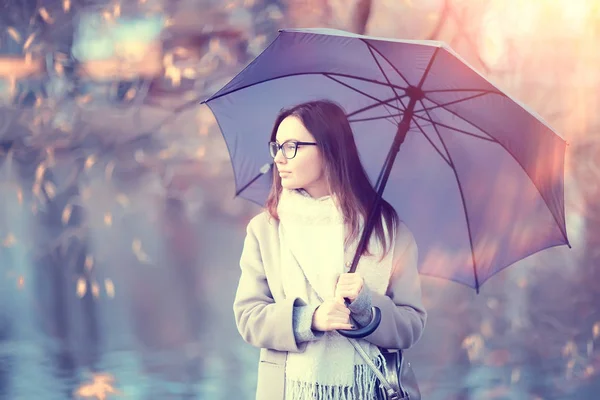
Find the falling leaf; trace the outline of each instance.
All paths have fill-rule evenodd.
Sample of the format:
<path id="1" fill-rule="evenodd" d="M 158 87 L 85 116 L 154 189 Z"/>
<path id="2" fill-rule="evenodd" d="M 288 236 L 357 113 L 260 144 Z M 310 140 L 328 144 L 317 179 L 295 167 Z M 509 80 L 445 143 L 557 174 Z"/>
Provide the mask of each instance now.
<path id="1" fill-rule="evenodd" d="M 172 66 L 173 66 L 173 62 L 174 56 L 173 52 L 167 52 L 163 57 L 163 66 L 166 68 Z"/>
<path id="2" fill-rule="evenodd" d="M 600 335 L 600 322 L 596 322 L 593 326 L 592 330 L 593 334 L 593 338 L 595 339 L 599 337 Z"/>
<path id="3" fill-rule="evenodd" d="M 125 96 L 124 96 L 126 100 L 131 100 L 136 97 L 135 96 L 137 92 L 136 88 L 135 87 L 131 87 L 126 93 Z"/>
<path id="4" fill-rule="evenodd" d="M 60 63 L 55 63 L 54 68 L 57 75 L 57 76 L 62 77 L 64 74 L 64 66 Z"/>
<path id="5" fill-rule="evenodd" d="M 7 31 L 12 38 L 17 42 L 20 43 L 21 41 L 21 37 L 19 33 L 12 27 L 8 27 L 7 30 Z"/>
<path id="6" fill-rule="evenodd" d="M 104 221 L 105 225 L 110 226 L 112 226 L 112 220 L 113 222 L 112 214 L 109 212 L 105 212 L 104 217 Z"/>
<path id="7" fill-rule="evenodd" d="M 92 383 L 86 383 L 82 384 L 74 391 L 74 395 L 81 398 L 90 398 L 96 400 L 106 400 L 109 394 L 123 394 L 113 386 L 114 381 L 114 377 L 108 374 L 95 374 L 92 379 Z"/>
<path id="8" fill-rule="evenodd" d="M 95 155 L 91 155 L 87 157 L 85 163 L 85 169 L 88 170 L 95 164 L 97 160 L 97 156 Z"/>
<path id="9" fill-rule="evenodd" d="M 182 74 L 184 78 L 189 79 L 193 79 L 197 77 L 197 74 L 195 69 L 190 67 L 185 67 Z"/>
<path id="10" fill-rule="evenodd" d="M 105 177 L 107 181 L 110 181 L 115 168 L 115 163 L 114 161 L 110 161 L 107 165 L 105 171 Z"/>
<path id="11" fill-rule="evenodd" d="M 584 375 L 587 379 L 588 378 L 595 374 L 595 369 L 593 365 L 589 365 L 585 367 Z"/>
<path id="12" fill-rule="evenodd" d="M 86 94 L 86 95 L 78 97 L 77 100 L 78 104 L 83 105 L 87 104 L 88 103 L 92 100 L 92 95 L 90 94 Z"/>
<path id="13" fill-rule="evenodd" d="M 87 286 L 86 281 L 83 277 L 80 277 L 77 282 L 77 286 L 76 291 L 77 295 L 81 298 L 85 296 L 87 290 Z"/>
<path id="14" fill-rule="evenodd" d="M 172 85 L 176 87 L 180 85 L 181 83 L 181 73 L 179 69 L 173 66 L 170 66 L 165 69 L 165 77 L 171 80 Z"/>
<path id="15" fill-rule="evenodd" d="M 46 161 L 48 166 L 54 166 L 55 164 L 55 152 L 54 148 L 50 147 L 49 147 L 45 149 L 46 155 Z"/>
<path id="16" fill-rule="evenodd" d="M 21 289 L 24 287 L 24 278 L 23 276 L 19 276 L 18 280 L 17 281 L 17 286 L 20 290 Z"/>
<path id="17" fill-rule="evenodd" d="M 115 288 L 113 283 L 112 280 L 108 279 L 105 279 L 105 289 L 108 297 L 110 298 L 114 298 L 115 294 Z"/>
<path id="18" fill-rule="evenodd" d="M 46 165 L 43 161 L 42 163 L 40 163 L 36 169 L 35 176 L 35 180 L 36 182 L 40 182 L 43 179 L 45 171 L 46 171 Z"/>
<path id="19" fill-rule="evenodd" d="M 200 146 L 197 150 L 195 154 L 198 159 L 200 159 L 204 157 L 206 153 L 206 147 L 204 146 Z"/>
<path id="20" fill-rule="evenodd" d="M 481 357 L 484 346 L 484 341 L 481 335 L 475 334 L 467 336 L 462 343 L 462 348 L 466 349 L 469 358 L 471 362 L 472 362 Z"/>
<path id="21" fill-rule="evenodd" d="M 32 188 L 32 194 L 37 197 L 40 198 L 41 196 L 41 185 L 39 182 L 35 182 Z"/>
<path id="22" fill-rule="evenodd" d="M 91 289 L 92 295 L 96 298 L 98 298 L 100 293 L 99 286 L 97 282 L 92 282 L 91 285 Z"/>
<path id="23" fill-rule="evenodd" d="M 54 22 L 54 21 L 45 8 L 46 7 L 42 7 L 39 9 L 39 13 L 42 18 L 46 23 L 51 24 Z"/>
<path id="24" fill-rule="evenodd" d="M 62 213 L 61 220 L 63 224 L 63 225 L 67 225 L 70 220 L 73 208 L 72 204 L 67 204 L 64 208 Z"/>
<path id="25" fill-rule="evenodd" d="M 22 205 L 23 203 L 23 191 L 21 187 L 17 187 L 17 199 L 19 204 Z"/>
<path id="26" fill-rule="evenodd" d="M 50 199 L 53 199 L 56 195 L 56 187 L 52 182 L 46 181 L 44 184 L 44 188 L 47 195 Z"/>
<path id="27" fill-rule="evenodd" d="M 4 238 L 3 245 L 5 247 L 12 247 L 17 241 L 15 237 L 12 233 L 9 233 L 5 239 Z"/>
<path id="28" fill-rule="evenodd" d="M 573 357 L 577 356 L 578 353 L 577 346 L 573 341 L 568 341 L 565 345 L 562 350 L 562 353 L 564 357 Z"/>
<path id="29" fill-rule="evenodd" d="M 121 5 L 117 3 L 117 4 L 114 5 L 113 13 L 115 17 L 119 17 L 121 14 Z"/>
<path id="30" fill-rule="evenodd" d="M 23 49 L 26 50 L 29 48 L 29 47 L 33 42 L 35 38 L 35 33 L 31 33 L 24 44 Z"/>
<path id="31" fill-rule="evenodd" d="M 126 195 L 122 194 L 118 194 L 116 197 L 117 202 L 123 207 L 127 207 L 130 203 L 128 198 Z"/>
<path id="32" fill-rule="evenodd" d="M 63 9 L 65 13 L 69 12 L 71 5 L 71 1 L 69 0 L 63 0 Z"/>
<path id="33" fill-rule="evenodd" d="M 138 260 L 139 261 L 143 263 L 148 263 L 150 260 L 147 254 L 143 251 L 142 246 L 141 240 L 136 238 L 135 240 L 134 238 L 132 245 L 132 249 L 134 254 Z"/>
<path id="34" fill-rule="evenodd" d="M 94 264 L 94 259 L 92 255 L 86 255 L 84 266 L 85 270 L 89 272 L 92 268 Z"/>

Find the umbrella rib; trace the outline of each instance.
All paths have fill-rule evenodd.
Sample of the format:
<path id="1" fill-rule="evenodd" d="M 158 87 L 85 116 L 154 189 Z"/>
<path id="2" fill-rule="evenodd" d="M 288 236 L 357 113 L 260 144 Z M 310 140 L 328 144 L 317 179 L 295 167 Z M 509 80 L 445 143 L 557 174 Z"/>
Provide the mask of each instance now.
<path id="1" fill-rule="evenodd" d="M 265 79 L 239 87 L 235 89 L 222 93 L 218 93 L 210 97 L 201 103 L 207 103 L 217 99 L 234 93 L 242 90 L 268 82 L 291 77 L 295 76 L 316 75 L 321 75 L 328 74 L 335 76 L 346 78 L 354 79 L 366 82 L 380 85 L 390 87 L 390 85 L 390 84 L 376 80 L 352 75 L 339 73 L 321 72 L 300 72 L 296 73 L 285 74 L 280 76 Z M 399 89 L 405 90 L 405 88 L 395 85 L 391 85 L 393 87 Z"/>
<path id="2" fill-rule="evenodd" d="M 349 120 L 348 119 L 349 123 L 362 122 L 377 120 L 384 120 L 390 123 L 395 127 L 397 127 L 398 123 L 394 120 L 390 120 L 390 118 L 397 117 L 401 117 L 404 115 L 402 114 L 392 114 L 388 116 L 383 116 L 371 117 L 356 119 Z"/>
<path id="3" fill-rule="evenodd" d="M 363 118 L 355 119 L 349 119 L 349 123 L 360 122 L 370 121 L 377 120 L 381 120 L 386 119 L 384 120 L 389 120 L 390 117 L 401 117 L 404 115 L 399 113 L 400 114 L 394 114 L 386 116 L 367 117 Z"/>
<path id="4" fill-rule="evenodd" d="M 382 74 L 388 83 L 388 85 L 392 90 L 395 96 L 396 96 L 395 99 L 399 100 L 400 104 L 406 108 L 406 106 L 401 102 L 400 97 L 393 86 L 389 78 L 383 69 L 381 65 L 377 59 L 375 55 L 373 47 L 365 40 L 361 39 L 366 45 L 372 57 L 379 69 Z M 390 65 L 389 60 L 382 56 Z M 389 112 L 385 106 L 383 107 Z M 398 124 L 401 121 L 397 121 Z M 406 80 L 404 81 L 408 84 Z"/>
<path id="5" fill-rule="evenodd" d="M 370 44 L 370 43 L 363 39 L 361 39 L 369 48 L 374 59 L 377 61 L 373 54 L 373 51 L 379 54 L 394 70 L 405 82 L 406 84 L 410 86 L 411 85 L 409 82 L 399 70 L 395 67 L 393 63 L 391 63 L 389 59 L 384 55 L 376 48 Z M 382 72 L 386 78 L 387 80 L 387 78 L 386 74 Z"/>
<path id="6" fill-rule="evenodd" d="M 434 124 L 434 129 L 448 156 L 458 187 L 459 192 L 461 197 L 463 209 L 465 217 L 469 241 L 470 243 L 474 277 L 475 281 L 475 288 L 477 293 L 479 293 L 479 287 L 480 287 L 478 274 L 477 273 L 477 263 L 475 258 L 471 228 L 466 206 L 464 193 L 461 182 L 459 178 L 450 153 L 440 133 Z M 429 112 L 426 112 L 432 122 L 433 121 Z M 418 101 L 424 106 L 425 106 L 421 100 Z"/>
<path id="7" fill-rule="evenodd" d="M 540 195 L 540 196 L 546 205 L 547 209 L 549 210 L 561 232 L 561 233 L 568 244 L 568 239 L 566 231 L 563 229 L 563 225 L 557 220 L 557 218 L 551 210 L 547 200 L 542 194 L 540 190 L 532 179 L 527 171 L 523 165 L 512 152 L 508 150 L 508 148 L 496 139 L 489 133 L 474 123 L 469 121 L 454 111 L 443 108 L 445 110 L 469 124 L 487 135 L 495 140 L 514 160 L 522 169 Z M 429 98 L 428 98 L 427 99 L 435 104 L 439 104 Z"/>
<path id="8" fill-rule="evenodd" d="M 453 168 L 453 166 L 450 160 L 445 157 L 441 152 L 435 145 L 418 122 L 417 121 L 413 121 L 418 128 L 426 139 L 440 156 L 448 165 L 449 167 Z"/>
<path id="9" fill-rule="evenodd" d="M 434 110 L 440 108 L 442 108 L 447 109 L 444 107 L 451 105 L 456 104 L 470 100 L 471 100 L 485 95 L 489 93 L 479 93 L 479 94 L 456 100 L 446 103 L 438 104 L 434 106 L 417 110 L 415 110 L 415 114 L 417 112 L 429 111 Z"/>
<path id="10" fill-rule="evenodd" d="M 387 100 L 383 101 L 362 91 L 347 84 L 339 80 L 334 78 L 327 73 L 323 73 L 323 75 L 332 80 L 350 89 L 355 91 L 360 94 L 364 95 L 364 96 L 369 98 L 378 102 L 379 104 L 373 106 L 376 106 L 380 104 L 386 103 L 395 99 Z M 388 105 L 399 111 L 403 111 L 403 110 L 395 106 L 391 105 Z"/>
<path id="11" fill-rule="evenodd" d="M 440 122 L 433 121 L 422 116 L 416 115 L 413 117 L 418 118 L 432 123 L 432 124 L 446 128 L 463 134 L 474 137 L 478 139 L 489 141 L 494 143 L 498 143 L 498 141 L 497 140 L 493 138 L 489 138 L 477 135 L 467 131 L 457 128 L 451 126 Z"/>
<path id="12" fill-rule="evenodd" d="M 500 144 L 491 134 L 477 125 L 467 120 L 467 119 L 460 115 L 458 113 L 447 108 L 435 101 L 427 97 L 424 97 L 429 101 L 430 101 L 438 106 L 439 106 L 448 112 L 462 120 L 468 124 L 474 127 L 496 141 L 496 142 Z"/>
<path id="13" fill-rule="evenodd" d="M 354 111 L 348 114 L 347 113 L 347 117 L 350 117 L 363 112 L 370 110 L 379 106 L 382 105 L 386 104 L 394 100 L 398 100 L 402 101 L 400 100 L 408 95 L 406 95 L 399 97 L 397 96 L 381 101 L 378 103 L 370 105 Z M 399 110 L 403 111 L 403 110 L 394 106 L 391 106 Z M 404 106 L 403 102 L 402 105 Z"/>
<path id="14" fill-rule="evenodd" d="M 495 90 L 481 89 L 473 89 L 464 88 L 460 89 L 440 89 L 424 90 L 423 92 L 427 94 L 428 93 L 433 93 L 454 92 L 480 92 L 488 94 L 496 94 L 500 95 L 504 97 L 508 97 L 503 92 Z"/>

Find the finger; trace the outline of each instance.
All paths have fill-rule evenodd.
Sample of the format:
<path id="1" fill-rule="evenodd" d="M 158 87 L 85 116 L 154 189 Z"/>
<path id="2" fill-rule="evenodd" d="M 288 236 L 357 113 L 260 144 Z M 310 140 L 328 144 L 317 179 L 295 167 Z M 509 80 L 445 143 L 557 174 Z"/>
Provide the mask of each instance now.
<path id="1" fill-rule="evenodd" d="M 329 322 L 332 323 L 342 323 L 346 324 L 350 323 L 350 319 L 348 315 L 335 315 L 337 316 L 332 316 L 329 318 Z"/>
<path id="2" fill-rule="evenodd" d="M 338 277 L 338 281 L 346 282 L 347 281 L 357 281 L 362 280 L 362 278 L 360 274 L 356 273 L 343 273 Z"/>
<path id="3" fill-rule="evenodd" d="M 355 289 L 345 289 L 339 291 L 339 295 L 343 297 L 344 298 L 355 298 L 358 294 L 359 291 Z"/>
<path id="4" fill-rule="evenodd" d="M 349 308 L 344 305 L 338 304 L 336 304 L 333 309 L 334 312 L 340 313 L 344 315 L 350 315 L 351 312 L 350 312 Z"/>
<path id="5" fill-rule="evenodd" d="M 350 330 L 354 329 L 354 326 L 352 324 L 346 323 L 334 323 L 330 325 L 330 326 L 332 330 L 341 330 L 339 329 L 346 330 Z"/>
<path id="6" fill-rule="evenodd" d="M 357 278 L 354 274 L 344 273 L 346 274 L 341 274 L 338 279 L 338 285 L 341 284 L 346 284 L 354 282 Z"/>
<path id="7" fill-rule="evenodd" d="M 341 285 L 336 288 L 337 291 L 359 291 L 360 287 L 361 288 L 359 285 L 355 284 L 352 284 L 350 285 Z"/>

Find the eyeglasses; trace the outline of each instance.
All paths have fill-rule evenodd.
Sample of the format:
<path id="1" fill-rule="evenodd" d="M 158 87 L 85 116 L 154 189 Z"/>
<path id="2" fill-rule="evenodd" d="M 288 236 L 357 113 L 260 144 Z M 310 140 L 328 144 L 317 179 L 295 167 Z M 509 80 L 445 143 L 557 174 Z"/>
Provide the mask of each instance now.
<path id="1" fill-rule="evenodd" d="M 296 155 L 298 147 L 304 145 L 317 145 L 317 143 L 311 142 L 287 141 L 282 144 L 273 141 L 269 143 L 269 148 L 270 154 L 274 159 L 280 149 L 283 155 L 287 159 L 293 159 Z"/>

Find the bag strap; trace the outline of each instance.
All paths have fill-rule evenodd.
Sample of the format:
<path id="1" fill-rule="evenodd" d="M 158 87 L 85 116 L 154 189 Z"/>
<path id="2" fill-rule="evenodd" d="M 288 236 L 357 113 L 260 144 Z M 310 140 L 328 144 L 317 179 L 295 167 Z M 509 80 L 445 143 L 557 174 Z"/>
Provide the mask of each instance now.
<path id="1" fill-rule="evenodd" d="M 395 397 L 392 397 L 396 392 L 384 375 L 377 367 L 370 358 L 366 351 L 362 347 L 357 341 L 353 339 L 347 338 L 348 340 L 353 346 L 358 353 L 363 359 L 367 365 L 368 365 L 384 387 L 391 400 Z"/>

